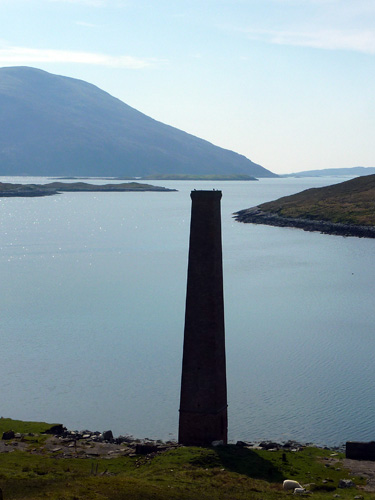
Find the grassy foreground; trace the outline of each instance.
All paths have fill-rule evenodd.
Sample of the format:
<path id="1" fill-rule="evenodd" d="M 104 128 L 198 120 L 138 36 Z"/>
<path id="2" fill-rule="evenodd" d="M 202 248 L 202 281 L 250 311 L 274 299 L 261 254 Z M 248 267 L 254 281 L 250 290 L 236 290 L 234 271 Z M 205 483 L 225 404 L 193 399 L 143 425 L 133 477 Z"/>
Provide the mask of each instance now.
<path id="1" fill-rule="evenodd" d="M 372 494 L 362 492 L 357 489 L 336 489 L 339 479 L 350 478 L 349 472 L 343 469 L 341 464 L 331 460 L 343 458 L 340 454 L 333 458 L 332 451 L 309 447 L 297 452 L 255 450 L 231 445 L 214 448 L 179 447 L 165 452 L 148 456 L 122 456 L 118 458 L 79 458 L 63 458 L 57 453 L 47 450 L 44 446 L 49 437 L 40 434 L 52 425 L 44 423 L 24 422 L 0 418 L 0 433 L 11 429 L 17 432 L 35 434 L 22 438 L 27 441 L 25 450 L 13 449 L 11 441 L 5 448 L 12 448 L 11 452 L 0 452 L 0 485 L 4 500 L 13 499 L 92 500 L 195 499 L 262 500 L 286 498 L 291 495 L 282 490 L 282 481 L 287 478 L 297 480 L 304 485 L 309 484 L 314 499 L 331 499 L 335 493 L 343 499 L 353 498 L 359 494 L 365 499 L 374 498 Z M 357 485 L 365 482 L 360 479 L 355 479 Z"/>

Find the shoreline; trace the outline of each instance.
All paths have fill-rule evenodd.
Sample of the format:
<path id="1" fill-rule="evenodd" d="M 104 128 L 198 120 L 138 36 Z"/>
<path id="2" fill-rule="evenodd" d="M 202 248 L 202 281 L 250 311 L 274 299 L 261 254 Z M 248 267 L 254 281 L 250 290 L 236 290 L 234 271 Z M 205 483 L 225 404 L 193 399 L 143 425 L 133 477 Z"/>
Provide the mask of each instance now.
<path id="1" fill-rule="evenodd" d="M 18 441 L 22 442 L 25 436 L 31 436 L 39 434 L 47 436 L 55 440 L 59 440 L 61 444 L 71 445 L 71 443 L 75 443 L 75 447 L 90 444 L 100 447 L 105 445 L 105 453 L 108 453 L 108 447 L 117 447 L 124 445 L 133 449 L 137 448 L 141 452 L 147 450 L 151 447 L 159 451 L 169 448 L 173 448 L 183 446 L 174 439 L 163 440 L 148 437 L 140 438 L 135 437 L 131 434 L 127 434 L 115 436 L 111 430 L 107 430 L 102 432 L 85 429 L 83 430 L 69 429 L 61 423 L 50 424 L 46 423 L 30 422 L 20 421 L 1 417 L 0 422 L 3 428 L 8 428 L 0 433 L 0 454 L 3 450 L 5 441 L 11 445 L 12 440 Z M 285 441 L 280 441 L 269 439 L 259 439 L 246 440 L 228 441 L 228 446 L 233 446 L 251 449 L 261 449 L 269 451 L 284 450 L 297 451 L 307 447 L 329 450 L 337 452 L 345 452 L 346 443 L 331 445 L 308 442 L 303 442 L 292 439 Z M 37 432 L 26 427 L 28 424 L 40 426 Z M 224 444 L 220 441 L 214 441 L 210 447 L 216 447 Z M 20 432 L 20 425 L 23 430 Z"/>
<path id="2" fill-rule="evenodd" d="M 234 219 L 238 222 L 258 224 L 268 225 L 278 227 L 285 227 L 301 229 L 305 231 L 348 237 L 375 238 L 375 226 L 359 226 L 341 223 L 337 223 L 320 220 L 314 220 L 302 218 L 297 218 L 283 217 L 271 212 L 262 211 L 258 206 L 238 211 L 233 214 Z"/>

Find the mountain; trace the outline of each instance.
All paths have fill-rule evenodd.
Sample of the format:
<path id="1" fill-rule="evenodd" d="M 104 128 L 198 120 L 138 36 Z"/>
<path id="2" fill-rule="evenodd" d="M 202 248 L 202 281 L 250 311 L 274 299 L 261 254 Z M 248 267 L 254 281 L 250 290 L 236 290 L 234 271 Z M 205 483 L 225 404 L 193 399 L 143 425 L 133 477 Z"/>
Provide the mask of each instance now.
<path id="1" fill-rule="evenodd" d="M 216 146 L 204 140 L 152 119 L 93 85 L 83 81 L 53 74 L 31 67 L 0 67 L 0 175 L 91 176 L 142 176 L 154 174 L 245 174 L 257 177 L 276 177 L 278 176 L 239 154 Z"/>
<path id="2" fill-rule="evenodd" d="M 375 174 L 375 167 L 367 167 L 357 166 L 359 167 L 339 168 L 334 168 L 317 170 L 313 170 L 303 171 L 284 175 L 281 177 L 311 177 L 334 176 L 365 176 Z"/>
<path id="3" fill-rule="evenodd" d="M 310 231 L 318 231 L 333 234 L 339 234 L 347 236 L 356 236 L 375 237 L 375 175 L 362 176 L 340 183 L 325 187 L 309 189 L 290 196 L 283 197 L 275 201 L 264 203 L 256 207 L 239 211 L 235 215 L 236 220 L 243 222 L 300 228 Z"/>

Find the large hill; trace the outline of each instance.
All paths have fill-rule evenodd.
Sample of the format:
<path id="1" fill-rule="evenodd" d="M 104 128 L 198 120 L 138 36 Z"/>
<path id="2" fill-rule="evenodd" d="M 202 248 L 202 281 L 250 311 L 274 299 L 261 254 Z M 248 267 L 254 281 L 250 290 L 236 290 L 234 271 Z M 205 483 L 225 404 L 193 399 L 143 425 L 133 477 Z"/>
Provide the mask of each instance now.
<path id="1" fill-rule="evenodd" d="M 206 141 L 150 118 L 95 86 L 84 81 L 51 74 L 38 69 L 27 67 L 8 67 L 0 69 L 0 175 L 95 176 L 143 176 L 153 174 L 246 174 L 258 177 L 276 177 L 276 175 L 239 154 L 216 146 Z"/>
<path id="2" fill-rule="evenodd" d="M 318 231 L 333 234 L 339 234 L 349 236 L 358 236 L 375 237 L 375 175 L 359 177 L 340 183 L 325 187 L 309 189 L 290 196 L 283 197 L 275 201 L 267 202 L 255 207 L 239 211 L 234 215 L 239 222 L 245 222 L 277 226 L 296 227 L 311 231 Z"/>

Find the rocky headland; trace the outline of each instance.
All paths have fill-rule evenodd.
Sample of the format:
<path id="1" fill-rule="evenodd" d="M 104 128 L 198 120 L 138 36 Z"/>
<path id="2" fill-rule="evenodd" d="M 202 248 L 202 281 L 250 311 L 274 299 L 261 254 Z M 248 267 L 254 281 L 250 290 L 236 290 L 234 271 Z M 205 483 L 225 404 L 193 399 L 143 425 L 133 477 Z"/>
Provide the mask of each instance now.
<path id="1" fill-rule="evenodd" d="M 281 227 L 290 227 L 302 229 L 306 231 L 316 231 L 327 234 L 372 238 L 375 238 L 375 174 L 352 179 L 344 182 L 325 187 L 308 189 L 299 193 L 236 212 L 234 216 L 237 221 L 247 223 L 262 224 Z"/>

